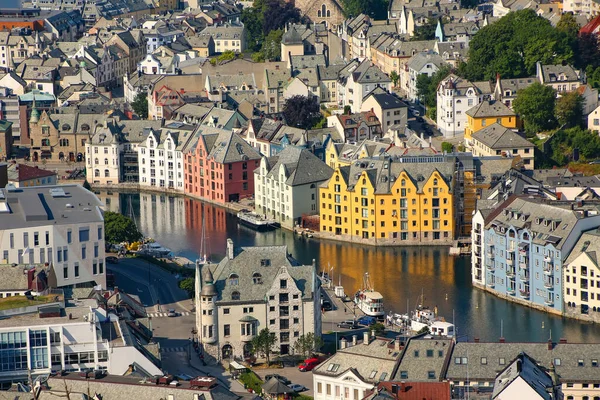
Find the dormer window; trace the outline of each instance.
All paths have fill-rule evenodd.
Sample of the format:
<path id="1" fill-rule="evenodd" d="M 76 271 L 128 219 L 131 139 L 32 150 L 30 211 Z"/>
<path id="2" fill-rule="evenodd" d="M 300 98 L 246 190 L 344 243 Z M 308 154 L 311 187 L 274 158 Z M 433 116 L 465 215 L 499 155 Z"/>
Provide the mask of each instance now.
<path id="1" fill-rule="evenodd" d="M 253 283 L 256 284 L 261 284 L 263 283 L 262 279 L 262 275 L 259 273 L 254 273 L 253 276 Z"/>
<path id="2" fill-rule="evenodd" d="M 236 274 L 231 274 L 228 279 L 228 282 L 230 286 L 237 286 L 239 283 L 239 276 Z"/>
<path id="3" fill-rule="evenodd" d="M 261 266 L 263 267 L 270 266 L 271 264 L 271 260 L 269 259 L 262 259 L 261 262 Z"/>
<path id="4" fill-rule="evenodd" d="M 235 291 L 233 292 L 232 292 L 231 296 L 231 300 L 240 300 L 240 292 L 236 291 Z"/>

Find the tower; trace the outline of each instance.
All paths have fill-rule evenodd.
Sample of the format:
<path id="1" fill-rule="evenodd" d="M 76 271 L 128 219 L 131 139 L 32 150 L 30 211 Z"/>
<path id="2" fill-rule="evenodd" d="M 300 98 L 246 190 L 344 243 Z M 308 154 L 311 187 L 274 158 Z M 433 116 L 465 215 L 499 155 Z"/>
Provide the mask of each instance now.
<path id="1" fill-rule="evenodd" d="M 30 125 L 33 124 L 37 124 L 39 120 L 40 114 L 37 108 L 36 107 L 35 94 L 33 94 L 33 101 L 31 114 L 30 119 Z"/>
<path id="2" fill-rule="evenodd" d="M 213 275 L 210 269 L 210 264 L 206 264 L 201 267 L 199 261 L 196 264 L 196 320 L 198 335 L 204 349 L 205 355 L 209 355 L 216 357 L 218 353 L 218 339 L 217 324 L 218 320 L 216 303 L 217 293 L 214 283 Z"/>

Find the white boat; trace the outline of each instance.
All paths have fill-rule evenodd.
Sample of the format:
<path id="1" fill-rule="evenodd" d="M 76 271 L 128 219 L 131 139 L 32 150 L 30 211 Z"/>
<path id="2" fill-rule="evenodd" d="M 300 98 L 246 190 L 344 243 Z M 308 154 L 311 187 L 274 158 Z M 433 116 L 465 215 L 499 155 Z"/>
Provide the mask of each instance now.
<path id="1" fill-rule="evenodd" d="M 363 281 L 363 288 L 356 293 L 354 297 L 354 301 L 358 308 L 363 311 L 366 315 L 381 318 L 385 315 L 384 310 L 383 296 L 372 288 L 370 282 L 368 273 L 365 273 Z"/>
<path id="2" fill-rule="evenodd" d="M 239 219 L 241 224 L 252 228 L 259 231 L 263 231 L 270 230 L 278 228 L 280 224 L 274 220 L 270 220 L 263 216 L 246 210 L 241 210 L 243 211 L 238 212 L 237 216 Z"/>
<path id="3" fill-rule="evenodd" d="M 434 336 L 442 336 L 453 337 L 455 334 L 455 328 L 454 324 L 448 322 L 442 317 L 437 317 L 437 307 L 433 311 L 427 307 L 419 305 L 416 310 L 409 314 L 390 314 L 387 321 L 397 326 L 398 326 L 407 328 L 414 332 L 420 332 L 423 328 L 428 328 L 430 334 Z"/>
<path id="4" fill-rule="evenodd" d="M 137 252 L 141 254 L 159 258 L 172 258 L 173 254 L 171 250 L 163 246 L 156 242 L 150 243 L 144 243 Z"/>

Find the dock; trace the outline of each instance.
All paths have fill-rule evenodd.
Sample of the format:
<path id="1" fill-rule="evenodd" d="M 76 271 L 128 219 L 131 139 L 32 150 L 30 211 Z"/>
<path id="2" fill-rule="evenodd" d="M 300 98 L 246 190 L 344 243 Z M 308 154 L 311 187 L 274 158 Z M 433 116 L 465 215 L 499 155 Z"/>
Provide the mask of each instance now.
<path id="1" fill-rule="evenodd" d="M 189 268 L 191 269 L 195 268 L 195 262 L 185 257 L 177 256 L 175 256 L 170 260 L 181 267 L 185 268 Z"/>

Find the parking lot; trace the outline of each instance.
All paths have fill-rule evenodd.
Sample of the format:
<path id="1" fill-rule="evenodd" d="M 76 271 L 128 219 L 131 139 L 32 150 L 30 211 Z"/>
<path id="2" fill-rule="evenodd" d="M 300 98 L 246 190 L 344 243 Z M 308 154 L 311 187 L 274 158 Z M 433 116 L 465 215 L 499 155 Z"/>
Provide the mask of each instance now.
<path id="1" fill-rule="evenodd" d="M 276 374 L 281 375 L 289 379 L 292 383 L 299 384 L 303 385 L 309 389 L 309 390 L 301 393 L 305 395 L 313 396 L 313 389 L 312 372 L 302 372 L 296 367 L 283 367 L 285 368 L 254 369 L 255 373 L 264 380 L 266 375 Z"/>

